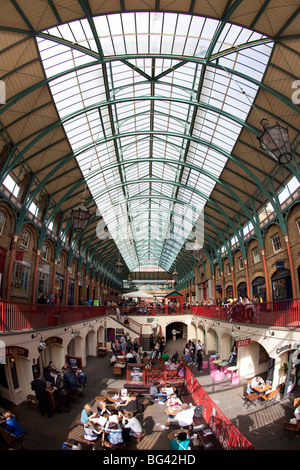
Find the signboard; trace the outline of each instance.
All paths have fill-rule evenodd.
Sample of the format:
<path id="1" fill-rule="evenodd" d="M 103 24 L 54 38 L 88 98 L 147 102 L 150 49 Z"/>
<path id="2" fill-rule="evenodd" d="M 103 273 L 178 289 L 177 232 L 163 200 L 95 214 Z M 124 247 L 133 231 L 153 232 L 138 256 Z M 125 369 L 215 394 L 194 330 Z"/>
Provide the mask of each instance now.
<path id="1" fill-rule="evenodd" d="M 66 355 L 66 361 L 72 370 L 72 371 L 76 371 L 79 367 L 81 370 L 82 366 L 82 359 L 83 358 L 74 356 Z"/>
<path id="2" fill-rule="evenodd" d="M 136 384 L 144 384 L 145 366 L 144 364 L 127 364 L 127 382 L 131 384 L 135 383 Z"/>
<path id="3" fill-rule="evenodd" d="M 240 347 L 247 346 L 251 344 L 251 338 L 247 338 L 245 339 L 237 340 L 235 344 L 236 347 Z"/>
<path id="4" fill-rule="evenodd" d="M 54 337 L 50 337 L 45 340 L 46 346 L 48 346 L 52 344 L 57 344 L 62 345 L 63 339 L 59 337 L 53 336 Z"/>
<path id="5" fill-rule="evenodd" d="M 276 261 L 276 267 L 277 271 L 281 271 L 285 270 L 285 265 L 284 261 Z"/>
<path id="6" fill-rule="evenodd" d="M 28 353 L 29 353 L 28 349 L 18 346 L 6 346 L 6 356 L 15 356 L 28 357 Z"/>

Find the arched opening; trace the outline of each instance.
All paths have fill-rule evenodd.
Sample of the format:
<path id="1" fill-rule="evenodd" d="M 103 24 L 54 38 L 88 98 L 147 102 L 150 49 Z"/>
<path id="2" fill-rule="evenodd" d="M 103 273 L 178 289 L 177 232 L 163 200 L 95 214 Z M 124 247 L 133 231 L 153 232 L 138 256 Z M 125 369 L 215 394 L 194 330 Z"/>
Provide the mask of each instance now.
<path id="1" fill-rule="evenodd" d="M 177 322 L 173 322 L 166 326 L 165 336 L 166 340 L 166 341 L 173 340 L 173 336 L 172 331 L 174 329 L 178 330 L 177 339 L 187 338 L 187 326 L 186 324 L 182 322 L 176 321 Z"/>

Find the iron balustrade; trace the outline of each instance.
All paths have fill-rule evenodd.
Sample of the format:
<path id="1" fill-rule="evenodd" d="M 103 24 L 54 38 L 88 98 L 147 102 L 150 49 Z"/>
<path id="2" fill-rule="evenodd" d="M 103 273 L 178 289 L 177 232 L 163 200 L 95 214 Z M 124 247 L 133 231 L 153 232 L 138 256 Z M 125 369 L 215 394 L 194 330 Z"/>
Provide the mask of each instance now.
<path id="1" fill-rule="evenodd" d="M 300 327 L 300 322 L 299 299 L 241 305 L 203 306 L 177 307 L 175 311 L 172 307 L 161 307 L 157 308 L 153 307 L 143 310 L 136 306 L 121 307 L 121 316 L 127 315 L 132 328 L 134 321 L 132 316 L 157 315 L 184 315 L 188 314 L 192 315 L 195 319 L 208 318 L 245 324 L 247 323 L 264 326 L 295 327 Z M 114 309 L 103 306 L 73 306 L 33 304 L 0 300 L 0 331 L 9 331 L 29 329 L 35 329 L 67 325 L 65 324 L 80 322 L 115 313 Z"/>

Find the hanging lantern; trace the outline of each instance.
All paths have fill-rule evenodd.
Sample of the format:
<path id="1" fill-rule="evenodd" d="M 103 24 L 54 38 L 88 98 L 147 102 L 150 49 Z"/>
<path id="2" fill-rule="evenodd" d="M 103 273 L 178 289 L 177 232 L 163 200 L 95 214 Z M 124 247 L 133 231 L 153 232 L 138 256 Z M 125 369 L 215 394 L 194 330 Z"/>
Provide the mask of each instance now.
<path id="1" fill-rule="evenodd" d="M 123 269 L 124 265 L 121 263 L 120 258 L 119 259 L 115 265 L 115 269 L 117 273 L 117 274 L 121 274 Z"/>
<path id="2" fill-rule="evenodd" d="M 198 243 L 197 238 L 196 240 L 191 251 L 193 255 L 193 256 L 197 261 L 201 259 L 202 255 L 202 246 Z"/>
<path id="3" fill-rule="evenodd" d="M 81 205 L 76 209 L 72 210 L 71 214 L 72 220 L 73 230 L 76 232 L 80 232 L 80 233 L 84 231 L 88 223 L 91 216 L 91 215 L 86 207 L 84 206 L 85 200 L 83 197 L 81 200 Z"/>
<path id="4" fill-rule="evenodd" d="M 261 119 L 261 125 L 263 126 L 264 130 L 263 134 L 259 137 L 257 137 L 259 141 L 262 148 L 274 159 L 281 164 L 286 164 L 290 161 L 292 157 L 290 143 L 288 133 L 288 129 L 281 126 L 277 122 L 275 126 L 269 127 L 267 119 Z"/>
<path id="5" fill-rule="evenodd" d="M 179 276 L 178 272 L 177 272 L 176 268 L 175 268 L 172 275 L 172 279 L 176 282 L 178 280 Z"/>

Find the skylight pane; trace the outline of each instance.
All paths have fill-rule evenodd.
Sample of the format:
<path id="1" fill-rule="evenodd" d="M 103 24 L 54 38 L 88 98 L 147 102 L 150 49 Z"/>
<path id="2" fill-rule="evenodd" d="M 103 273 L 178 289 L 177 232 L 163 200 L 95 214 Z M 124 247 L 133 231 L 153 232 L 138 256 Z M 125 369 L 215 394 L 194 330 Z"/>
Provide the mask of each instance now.
<path id="1" fill-rule="evenodd" d="M 271 44 L 253 46 L 253 42 L 265 39 L 262 35 L 232 24 L 226 24 L 217 37 L 219 21 L 179 14 L 139 12 L 98 16 L 93 19 L 98 36 L 94 38 L 88 21 L 83 19 L 48 30 L 49 40 L 38 38 L 38 45 L 57 109 L 84 177 L 88 178 L 88 186 L 129 269 L 137 267 L 139 263 L 150 260 L 161 265 L 169 270 L 179 252 L 219 178 L 247 117 L 258 88 L 255 82 L 261 80 L 272 49 Z M 214 37 L 216 39 L 213 54 L 222 51 L 217 63 L 210 56 L 204 70 L 201 62 L 188 61 L 189 57 L 204 58 Z M 162 231 L 165 235 L 170 219 L 176 222 L 170 237 L 165 243 L 158 239 Z M 89 52 L 98 52 L 97 39 L 106 60 L 100 65 Z M 70 41 L 70 46 L 56 43 L 55 38 Z M 146 57 L 131 58 L 130 54 L 141 54 Z M 244 46 L 233 53 L 232 46 Z M 78 45 L 87 49 L 86 53 L 81 49 L 77 51 Z M 189 169 L 185 163 L 192 165 Z"/>

